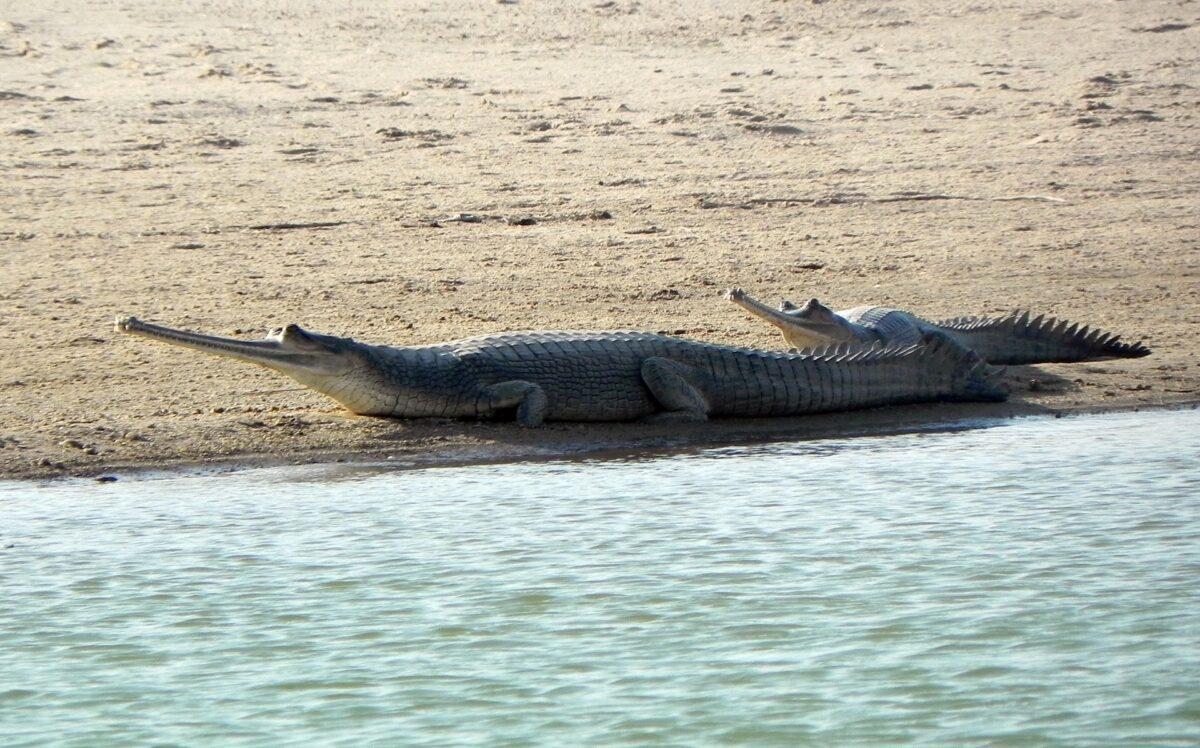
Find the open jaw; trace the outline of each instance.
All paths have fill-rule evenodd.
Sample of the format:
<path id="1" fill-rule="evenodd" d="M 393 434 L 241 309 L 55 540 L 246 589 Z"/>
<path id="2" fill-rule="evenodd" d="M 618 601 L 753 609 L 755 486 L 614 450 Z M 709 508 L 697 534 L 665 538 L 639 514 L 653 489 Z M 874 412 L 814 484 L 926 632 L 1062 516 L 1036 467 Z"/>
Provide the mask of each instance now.
<path id="1" fill-rule="evenodd" d="M 202 334 L 143 322 L 134 317 L 118 317 L 115 322 L 115 331 L 139 335 L 171 344 L 194 349 L 220 356 L 232 358 L 276 369 L 289 365 L 302 365 L 302 360 L 312 353 L 289 350 L 280 338 L 249 341 Z"/>

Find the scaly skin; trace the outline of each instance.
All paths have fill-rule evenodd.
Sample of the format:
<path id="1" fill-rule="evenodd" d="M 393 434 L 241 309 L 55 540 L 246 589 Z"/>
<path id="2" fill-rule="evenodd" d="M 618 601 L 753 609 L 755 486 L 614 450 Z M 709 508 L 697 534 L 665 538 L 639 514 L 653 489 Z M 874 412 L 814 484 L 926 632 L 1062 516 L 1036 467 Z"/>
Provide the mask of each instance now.
<path id="1" fill-rule="evenodd" d="M 517 422 L 533 427 L 547 420 L 580 421 L 680 420 L 699 421 L 712 416 L 781 416 L 935 400 L 1002 400 L 1006 395 L 991 381 L 992 373 L 978 357 L 936 334 L 915 346 L 837 347 L 805 354 L 755 351 L 635 331 L 508 333 L 419 347 L 393 347 L 362 344 L 350 339 L 310 333 L 292 324 L 259 342 L 202 335 L 141 322 L 134 318 L 117 318 L 116 329 L 278 370 L 338 401 L 354 413 L 380 416 L 473 418 L 503 416 L 514 409 Z"/>
<path id="2" fill-rule="evenodd" d="M 727 290 L 726 297 L 756 316 L 778 327 L 789 344 L 798 349 L 823 346 L 848 341 L 889 345 L 913 345 L 929 334 L 943 334 L 963 347 L 975 352 L 988 363 L 999 365 L 1089 361 L 1147 356 L 1151 351 L 1140 343 L 1123 343 L 1118 336 L 1052 318 L 1037 317 L 1030 320 L 1030 312 L 1017 312 L 998 318 L 964 317 L 938 322 L 930 322 L 905 311 L 881 307 L 864 306 L 835 313 L 812 298 L 803 308 L 785 301 L 778 310 L 766 306 L 740 289 Z"/>

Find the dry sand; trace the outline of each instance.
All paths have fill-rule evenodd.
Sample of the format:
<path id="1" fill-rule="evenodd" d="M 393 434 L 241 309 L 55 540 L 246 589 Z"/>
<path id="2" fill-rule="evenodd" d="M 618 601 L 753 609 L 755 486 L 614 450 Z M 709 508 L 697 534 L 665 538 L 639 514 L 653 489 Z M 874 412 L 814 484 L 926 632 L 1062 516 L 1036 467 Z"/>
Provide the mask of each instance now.
<path id="1" fill-rule="evenodd" d="M 41 2 L 0 9 L 0 311 L 0 475 L 89 473 L 112 467 L 226 460 L 301 460 L 367 452 L 409 459 L 506 458 L 591 448 L 831 433 L 848 428 L 901 427 L 968 417 L 1200 401 L 1195 340 L 1200 329 L 1198 184 L 1200 180 L 1200 31 L 1195 2 L 1132 2 L 669 2 L 654 0 L 381 3 Z M 269 372 L 112 333 L 117 313 L 218 334 L 256 334 L 288 322 L 372 342 L 416 344 L 514 328 L 638 328 L 739 345 L 780 347 L 774 332 L 719 297 L 732 284 L 765 298 L 817 296 L 837 309 L 869 302 L 901 306 L 933 318 L 1030 308 L 1146 339 L 1155 354 L 1142 360 L 1015 369 L 1011 404 L 906 408 L 775 422 L 719 422 L 691 429 L 558 425 L 530 433 L 511 426 L 359 418 Z M 481 216 L 480 223 L 431 223 L 459 212 Z"/>

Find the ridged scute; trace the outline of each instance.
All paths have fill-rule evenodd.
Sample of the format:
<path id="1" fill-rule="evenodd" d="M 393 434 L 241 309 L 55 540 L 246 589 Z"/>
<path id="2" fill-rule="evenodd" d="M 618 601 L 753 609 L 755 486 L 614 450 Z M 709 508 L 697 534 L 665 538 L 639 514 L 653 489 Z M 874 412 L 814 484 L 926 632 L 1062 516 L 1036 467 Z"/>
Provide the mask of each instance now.
<path id="1" fill-rule="evenodd" d="M 713 350 L 740 354 L 751 358 L 792 360 L 814 359 L 837 363 L 855 360 L 878 360 L 909 357 L 925 349 L 921 344 L 838 343 L 820 347 L 788 351 L 774 351 L 710 343 L 661 334 L 630 330 L 600 331 L 575 330 L 571 331 L 520 331 L 492 334 L 443 343 L 438 348 L 452 351 L 460 355 L 477 350 L 494 350 L 538 343 L 554 342 L 561 343 L 583 343 L 619 346 L 640 343 L 668 342 Z"/>
<path id="2" fill-rule="evenodd" d="M 928 322 L 906 311 L 887 307 L 863 306 L 838 313 L 862 331 L 863 338 L 868 338 L 872 335 L 890 343 L 907 344 L 915 344 L 920 342 L 924 331 L 930 326 Z"/>
<path id="3" fill-rule="evenodd" d="M 848 363 L 865 364 L 920 359 L 922 365 L 930 371 L 940 370 L 948 373 L 949 380 L 956 383 L 961 399 L 1001 401 L 1007 399 L 1008 393 L 1001 383 L 1002 370 L 990 365 L 974 351 L 964 347 L 947 334 L 937 331 L 923 333 L 920 343 L 913 344 L 879 343 L 865 344 L 841 343 L 819 348 L 804 349 L 793 355 L 831 363 Z"/>
<path id="4" fill-rule="evenodd" d="M 963 334 L 964 342 L 974 347 L 977 340 L 981 345 L 985 339 L 990 339 L 992 350 L 983 354 L 994 363 L 1034 363 L 1048 361 L 1077 361 L 1110 358 L 1135 358 L 1150 355 L 1150 349 L 1141 343 L 1124 343 L 1117 335 L 1067 321 L 1041 315 L 1031 318 L 1029 311 L 1018 310 L 1001 317 L 959 317 L 934 323 L 948 332 Z"/>

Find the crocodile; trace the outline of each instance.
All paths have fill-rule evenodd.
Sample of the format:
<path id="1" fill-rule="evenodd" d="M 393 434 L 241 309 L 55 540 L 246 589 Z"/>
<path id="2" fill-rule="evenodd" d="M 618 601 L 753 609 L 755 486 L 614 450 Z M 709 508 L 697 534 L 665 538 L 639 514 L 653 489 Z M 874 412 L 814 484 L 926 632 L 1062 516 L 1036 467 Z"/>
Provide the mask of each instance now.
<path id="1" fill-rule="evenodd" d="M 726 297 L 752 314 L 779 328 L 786 342 L 798 350 L 846 342 L 912 345 L 931 333 L 943 334 L 964 348 L 974 351 L 989 364 L 1000 365 L 1090 361 L 1147 356 L 1152 351 L 1141 343 L 1125 343 L 1113 334 L 1051 317 L 1032 317 L 1029 311 L 1018 311 L 999 317 L 959 317 L 933 323 L 906 311 L 884 307 L 866 306 L 835 312 L 811 298 L 802 308 L 784 299 L 779 309 L 773 309 L 755 299 L 739 287 L 726 291 Z"/>
<path id="2" fill-rule="evenodd" d="M 329 397 L 356 414 L 393 417 L 514 418 L 521 426 L 534 427 L 545 421 L 704 421 L 710 416 L 782 416 L 936 400 L 1000 401 L 1007 395 L 996 383 L 996 371 L 943 335 L 934 332 L 914 345 L 839 345 L 803 354 L 745 349 L 644 332 L 628 331 L 540 331 L 503 333 L 431 345 L 403 347 L 366 344 L 347 338 L 310 332 L 294 324 L 273 331 L 263 340 L 246 340 L 214 336 L 146 323 L 132 317 L 117 317 L 115 330 L 259 365 L 279 372 Z"/>

